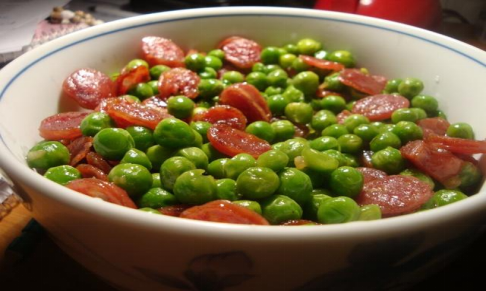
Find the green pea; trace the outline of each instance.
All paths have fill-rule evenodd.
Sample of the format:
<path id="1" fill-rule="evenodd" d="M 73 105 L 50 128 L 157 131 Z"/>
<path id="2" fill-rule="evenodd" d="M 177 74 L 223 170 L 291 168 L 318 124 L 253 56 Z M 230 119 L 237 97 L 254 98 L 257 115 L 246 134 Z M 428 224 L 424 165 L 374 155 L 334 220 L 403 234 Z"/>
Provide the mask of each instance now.
<path id="1" fill-rule="evenodd" d="M 308 141 L 302 138 L 292 138 L 294 139 L 289 139 L 283 142 L 283 145 L 278 149 L 280 150 L 286 154 L 289 158 L 289 166 L 293 166 L 294 164 L 294 160 L 297 156 L 301 156 L 302 154 L 302 150 L 307 147 L 308 147 Z"/>
<path id="2" fill-rule="evenodd" d="M 208 55 L 217 57 L 222 60 L 224 59 L 225 55 L 224 51 L 220 49 L 214 49 L 210 51 L 209 50 Z"/>
<path id="3" fill-rule="evenodd" d="M 332 172 L 330 177 L 329 184 L 330 190 L 334 193 L 339 196 L 344 196 L 353 198 L 357 196 L 361 192 L 363 185 L 364 181 L 363 176 L 358 170 L 352 167 L 346 166 L 341 166 Z"/>
<path id="4" fill-rule="evenodd" d="M 384 93 L 388 93 L 389 94 L 394 93 L 398 93 L 398 87 L 402 81 L 402 79 L 398 78 L 394 79 L 388 80 L 384 90 Z"/>
<path id="5" fill-rule="evenodd" d="M 343 64 L 346 68 L 350 68 L 355 67 L 356 64 L 355 59 L 352 53 L 348 51 L 344 50 L 337 50 L 327 54 L 326 59 L 332 61 L 337 62 Z"/>
<path id="6" fill-rule="evenodd" d="M 211 123 L 204 121 L 196 121 L 190 123 L 191 128 L 197 132 L 202 136 L 204 144 L 208 142 L 207 136 L 207 132 L 212 125 Z"/>
<path id="7" fill-rule="evenodd" d="M 129 94 L 130 94 L 142 100 L 146 99 L 155 95 L 151 85 L 150 85 L 147 83 L 138 83 L 136 86 L 129 90 Z"/>
<path id="8" fill-rule="evenodd" d="M 392 147 L 397 149 L 401 147 L 401 140 L 397 135 L 392 132 L 387 131 L 379 134 L 372 139 L 370 143 L 370 149 L 375 152 L 386 148 L 387 147 Z"/>
<path id="9" fill-rule="evenodd" d="M 364 205 L 360 207 L 360 214 L 358 220 L 360 221 L 364 221 L 377 220 L 382 218 L 382 214 L 381 210 L 379 206 L 375 204 L 370 204 L 368 205 Z"/>
<path id="10" fill-rule="evenodd" d="M 226 177 L 229 178 L 236 180 L 241 173 L 245 170 L 251 167 L 255 167 L 256 165 L 256 160 L 250 155 L 245 153 L 241 153 L 236 155 L 226 162 L 224 169 L 225 169 Z"/>
<path id="11" fill-rule="evenodd" d="M 424 85 L 422 81 L 416 78 L 406 78 L 402 80 L 398 86 L 398 93 L 403 96 L 409 99 L 411 99 L 415 96 L 421 93 L 424 88 Z"/>
<path id="12" fill-rule="evenodd" d="M 336 114 L 341 112 L 341 111 L 345 109 L 346 105 L 346 102 L 344 98 L 340 96 L 334 95 L 330 95 L 325 97 L 320 101 L 320 105 L 322 109 L 325 109 L 331 111 Z"/>
<path id="13" fill-rule="evenodd" d="M 303 92 L 292 85 L 288 86 L 287 86 L 282 94 L 289 102 L 303 102 L 305 101 L 305 97 Z"/>
<path id="14" fill-rule="evenodd" d="M 152 164 L 150 160 L 146 154 L 142 151 L 139 150 L 135 148 L 131 148 L 133 149 L 128 150 L 123 157 L 120 162 L 121 163 L 128 163 L 141 165 L 150 170 L 152 169 Z"/>
<path id="15" fill-rule="evenodd" d="M 281 50 L 279 48 L 272 46 L 267 46 L 269 47 L 265 47 L 261 52 L 260 58 L 263 64 L 278 64 Z"/>
<path id="16" fill-rule="evenodd" d="M 261 72 L 266 74 L 265 71 L 265 65 L 263 63 L 259 62 L 255 63 L 252 67 L 252 72 Z"/>
<path id="17" fill-rule="evenodd" d="M 383 125 L 379 127 L 379 133 L 392 132 L 393 134 L 393 130 L 395 126 L 395 124 L 383 124 Z"/>
<path id="18" fill-rule="evenodd" d="M 362 124 L 366 124 L 370 123 L 369 119 L 363 115 L 359 114 L 352 114 L 350 115 L 344 119 L 343 123 L 346 127 L 349 132 L 353 132 L 354 130 L 357 126 Z"/>
<path id="19" fill-rule="evenodd" d="M 175 150 L 170 148 L 163 147 L 159 145 L 153 145 L 146 150 L 146 154 L 152 164 L 152 168 L 155 169 L 160 169 L 161 166 L 164 161 L 173 156 Z"/>
<path id="20" fill-rule="evenodd" d="M 127 95 L 123 95 L 119 97 L 118 98 L 128 101 L 130 103 L 141 103 L 141 101 L 137 96 L 126 94 Z"/>
<path id="21" fill-rule="evenodd" d="M 411 102 L 411 106 L 416 108 L 420 108 L 422 109 L 429 114 L 431 114 L 435 113 L 438 109 L 438 103 L 437 99 L 431 96 L 425 95 L 417 95 L 412 98 Z"/>
<path id="22" fill-rule="evenodd" d="M 458 190 L 447 189 L 443 189 L 434 193 L 434 194 L 430 199 L 423 207 L 425 209 L 431 209 L 451 204 L 456 202 L 467 198 L 468 196 Z"/>
<path id="23" fill-rule="evenodd" d="M 286 52 L 297 55 L 299 52 L 298 48 L 296 44 L 290 43 L 291 44 L 287 44 L 283 46 L 283 48 Z"/>
<path id="24" fill-rule="evenodd" d="M 101 130 L 94 136 L 93 141 L 93 146 L 96 152 L 106 159 L 111 160 L 121 160 L 127 151 L 135 146 L 134 140 L 130 134 L 126 130 L 119 128 L 106 128 Z"/>
<path id="25" fill-rule="evenodd" d="M 196 205 L 200 205 L 211 201 L 217 199 L 216 190 L 216 184 L 215 179 L 211 176 L 203 176 L 204 170 L 197 169 L 195 170 L 190 170 L 181 174 L 176 180 L 173 188 L 174 194 L 178 201 L 185 204 Z"/>
<path id="26" fill-rule="evenodd" d="M 102 129 L 106 128 L 115 127 L 115 124 L 108 114 L 101 112 L 93 112 L 88 115 L 81 121 L 80 126 L 81 133 L 85 136 L 93 136 L 97 133 Z"/>
<path id="27" fill-rule="evenodd" d="M 313 187 L 311 180 L 309 176 L 303 172 L 295 168 L 286 168 L 279 173 L 280 183 L 277 193 L 289 197 L 300 205 L 304 205 L 308 201 L 310 200 Z"/>
<path id="28" fill-rule="evenodd" d="M 151 79 L 153 80 L 157 80 L 159 79 L 161 74 L 170 70 L 170 67 L 163 65 L 156 65 L 152 67 L 151 67 L 149 71 L 150 71 Z"/>
<path id="29" fill-rule="evenodd" d="M 457 122 L 459 123 L 454 123 L 449 126 L 446 132 L 447 136 L 458 138 L 469 139 L 474 140 L 475 136 L 474 132 L 472 128 L 469 124 L 462 122 Z"/>
<path id="30" fill-rule="evenodd" d="M 341 83 L 341 82 L 339 79 L 339 73 L 334 73 L 329 75 L 324 78 L 324 86 L 327 90 L 336 91 L 338 92 L 343 90 L 345 87 L 345 85 Z"/>
<path id="31" fill-rule="evenodd" d="M 158 84 L 158 80 L 153 80 L 148 82 L 147 81 L 147 85 L 152 89 L 153 96 L 158 95 L 159 93 Z"/>
<path id="32" fill-rule="evenodd" d="M 332 198 L 328 195 L 324 194 L 315 194 L 313 193 L 310 200 L 309 200 L 303 208 L 303 217 L 310 220 L 315 221 L 319 220 L 318 219 L 317 213 L 320 206 L 325 201 Z"/>
<path id="33" fill-rule="evenodd" d="M 283 141 L 289 139 L 293 137 L 295 133 L 295 128 L 291 121 L 285 120 L 278 120 L 273 122 L 272 121 L 271 125 L 275 133 L 275 141 Z"/>
<path id="34" fill-rule="evenodd" d="M 129 196 L 134 197 L 141 195 L 148 191 L 151 187 L 152 183 L 152 175 L 148 169 L 141 165 L 128 163 L 125 163 L 117 165 L 111 169 L 108 175 L 108 180 L 123 189 L 127 192 Z"/>
<path id="35" fill-rule="evenodd" d="M 321 110 L 317 112 L 316 112 L 312 118 L 311 121 L 311 127 L 317 131 L 322 131 L 326 128 L 334 124 L 337 124 L 337 118 L 335 114 L 331 111 L 327 110 Z"/>
<path id="36" fill-rule="evenodd" d="M 280 116 L 284 114 L 285 108 L 290 102 L 287 98 L 280 94 L 274 94 L 276 95 L 272 95 L 267 98 L 267 103 L 270 110 L 274 116 Z"/>
<path id="37" fill-rule="evenodd" d="M 271 143 L 275 138 L 275 132 L 270 123 L 263 121 L 255 121 L 250 124 L 246 127 L 245 131 Z"/>
<path id="38" fill-rule="evenodd" d="M 138 208 L 137 210 L 144 212 L 154 214 L 161 215 L 163 214 L 159 211 L 155 209 L 147 207 L 142 207 L 144 208 Z"/>
<path id="39" fill-rule="evenodd" d="M 153 132 L 151 129 L 141 126 L 130 126 L 126 128 L 126 130 L 132 137 L 135 143 L 135 148 L 136 148 L 142 151 L 145 151 L 150 147 L 154 145 Z"/>
<path id="40" fill-rule="evenodd" d="M 279 150 L 272 149 L 260 155 L 257 160 L 257 166 L 260 167 L 265 167 L 270 169 L 274 171 L 274 172 L 278 172 L 282 170 L 286 167 L 289 162 L 289 157 L 283 152 Z"/>
<path id="41" fill-rule="evenodd" d="M 352 199 L 348 197 L 342 196 L 340 197 L 334 197 L 326 200 L 320 205 L 318 210 L 317 217 L 319 223 L 329 224 L 344 223 L 350 222 L 358 220 L 361 212 L 359 205 Z"/>
<path id="42" fill-rule="evenodd" d="M 163 187 L 168 190 L 173 190 L 175 182 L 180 175 L 187 171 L 196 169 L 195 165 L 185 157 L 171 157 L 163 162 L 160 168 L 160 176 Z"/>
<path id="43" fill-rule="evenodd" d="M 363 140 L 358 136 L 354 134 L 346 134 L 341 136 L 337 139 L 341 149 L 341 152 L 346 153 L 352 154 L 356 154 L 360 152 L 363 148 Z"/>
<path id="44" fill-rule="evenodd" d="M 225 82 L 229 83 L 230 84 L 240 83 L 244 81 L 245 78 L 243 74 L 237 71 L 227 71 L 224 73 L 223 74 L 221 79 Z"/>
<path id="45" fill-rule="evenodd" d="M 423 132 L 420 126 L 419 127 L 416 123 L 409 121 L 400 121 L 393 127 L 392 132 L 393 133 L 400 138 L 402 144 L 405 144 L 410 141 L 421 139 L 423 138 Z"/>
<path id="46" fill-rule="evenodd" d="M 217 96 L 223 91 L 224 87 L 223 82 L 220 80 L 212 78 L 208 78 L 206 79 L 201 79 L 198 85 L 198 87 L 199 95 L 203 98 L 211 98 Z"/>
<path id="47" fill-rule="evenodd" d="M 282 94 L 283 90 L 281 87 L 268 86 L 265 90 L 264 93 L 266 96 L 271 96 L 279 94 Z"/>
<path id="48" fill-rule="evenodd" d="M 208 167 L 208 163 L 209 163 L 207 155 L 200 148 L 196 147 L 187 147 L 189 148 L 184 148 L 179 150 L 174 154 L 177 156 L 181 156 L 186 158 L 190 161 L 199 169 L 205 169 Z"/>
<path id="49" fill-rule="evenodd" d="M 187 68 L 188 69 L 196 72 L 202 69 L 206 66 L 205 59 L 205 57 L 201 54 L 197 53 L 193 53 L 185 57 L 184 61 L 186 69 Z"/>
<path id="50" fill-rule="evenodd" d="M 144 208 L 146 207 L 154 209 L 174 205 L 178 203 L 178 202 L 175 196 L 171 193 L 159 187 L 155 188 L 150 189 L 140 197 L 137 203 L 139 207 Z"/>
<path id="51" fill-rule="evenodd" d="M 297 57 L 295 54 L 289 53 L 285 53 L 287 54 L 280 55 L 278 63 L 282 68 L 286 69 L 290 68 Z"/>
<path id="52" fill-rule="evenodd" d="M 315 51 L 314 56 L 315 58 L 323 60 L 326 60 L 326 58 L 328 54 L 329 53 L 325 50 L 320 50 L 316 52 Z"/>
<path id="53" fill-rule="evenodd" d="M 218 72 L 214 69 L 210 67 L 206 67 L 204 68 L 198 72 L 199 78 L 200 76 L 201 81 L 207 79 L 217 79 L 218 75 Z M 223 84 L 222 81 L 221 84 Z"/>
<path id="54" fill-rule="evenodd" d="M 300 54 L 309 55 L 313 55 L 318 51 L 322 49 L 322 43 L 316 40 L 309 38 L 305 38 L 300 40 L 297 42 L 297 47 L 298 51 Z"/>
<path id="55" fill-rule="evenodd" d="M 311 71 L 303 71 L 294 76 L 292 80 L 292 85 L 297 89 L 301 91 L 306 95 L 314 95 L 318 88 L 319 84 L 319 78 L 317 74 Z"/>
<path id="56" fill-rule="evenodd" d="M 303 102 L 290 102 L 285 108 L 285 116 L 286 116 L 288 120 L 297 124 L 306 124 L 310 122 L 313 118 L 313 109 L 311 105 L 307 103 Z"/>
<path id="57" fill-rule="evenodd" d="M 59 184 L 64 185 L 73 180 L 80 179 L 82 178 L 80 171 L 73 167 L 69 165 L 61 165 L 59 166 L 51 167 L 45 172 L 44 177 L 45 177 Z"/>
<path id="58" fill-rule="evenodd" d="M 267 76 L 267 75 L 262 72 L 251 72 L 246 76 L 245 81 L 248 83 L 256 87 L 259 91 L 263 91 L 268 87 Z"/>
<path id="59" fill-rule="evenodd" d="M 337 139 L 331 136 L 321 136 L 309 142 L 309 146 L 313 149 L 320 151 L 324 151 L 330 149 L 335 149 L 340 151 L 340 146 Z"/>
<path id="60" fill-rule="evenodd" d="M 261 215 L 262 215 L 262 210 L 261 206 L 258 202 L 249 200 L 234 200 L 236 201 L 232 201 L 232 203 L 242 206 L 255 212 Z"/>
<path id="61" fill-rule="evenodd" d="M 343 165 L 345 166 L 349 166 L 355 168 L 360 166 L 359 156 L 347 153 L 342 153 L 343 159 Z"/>
<path id="62" fill-rule="evenodd" d="M 292 199 L 284 195 L 274 195 L 262 200 L 260 204 L 262 208 L 262 215 L 270 224 L 275 225 L 291 220 L 297 220 L 302 218 L 303 211 L 300 205 Z"/>
<path id="63" fill-rule="evenodd" d="M 345 109 L 351 112 L 353 111 L 354 104 L 356 103 L 356 100 L 352 100 L 354 101 L 351 101 L 346 104 L 346 108 Z M 364 97 L 360 97 L 357 99 L 362 98 Z"/>
<path id="64" fill-rule="evenodd" d="M 209 161 L 211 162 L 217 159 L 226 158 L 227 158 L 227 156 L 223 154 L 216 149 L 210 143 L 206 143 L 202 145 L 201 148 L 208 158 Z"/>
<path id="65" fill-rule="evenodd" d="M 463 190 L 467 190 L 471 187 L 474 187 L 478 185 L 482 178 L 481 172 L 477 166 L 470 162 L 466 161 L 463 165 L 461 170 L 459 174 L 459 177 L 461 181 L 460 188 Z"/>
<path id="66" fill-rule="evenodd" d="M 371 160 L 374 168 L 381 170 L 389 174 L 396 174 L 402 171 L 405 167 L 405 162 L 399 150 L 395 148 L 389 146 L 384 149 L 378 151 L 373 154 Z"/>
<path id="67" fill-rule="evenodd" d="M 265 65 L 264 68 L 263 73 L 267 74 L 267 75 L 272 72 L 276 70 L 282 70 L 282 69 L 279 65 L 275 64 L 267 64 L 269 65 Z"/>
<path id="68" fill-rule="evenodd" d="M 242 195 L 236 191 L 237 189 L 237 185 L 235 180 L 231 179 L 221 179 L 216 181 L 216 193 L 217 199 L 221 199 L 225 200 L 234 201 L 240 199 Z"/>
<path id="69" fill-rule="evenodd" d="M 429 176 L 416 169 L 408 168 L 399 173 L 401 174 L 399 175 L 412 176 L 419 179 L 424 182 L 430 185 L 431 189 L 433 189 L 435 188 L 435 184 L 432 178 Z"/>
<path id="70" fill-rule="evenodd" d="M 230 160 L 227 158 L 221 158 L 213 161 L 208 165 L 207 170 L 208 174 L 209 174 L 218 179 L 222 179 L 226 176 L 225 167 L 226 163 Z"/>
<path id="71" fill-rule="evenodd" d="M 266 78 L 268 85 L 271 86 L 285 88 L 287 84 L 288 75 L 287 72 L 282 69 L 276 69 L 278 70 L 274 70 L 267 75 Z"/>
<path id="72" fill-rule="evenodd" d="M 195 108 L 195 103 L 189 98 L 185 96 L 181 95 L 177 96 L 174 96 L 170 97 L 167 101 L 167 109 L 170 114 L 177 118 L 182 119 L 186 118 L 191 116 L 194 108 Z"/>
<path id="73" fill-rule="evenodd" d="M 140 66 L 144 66 L 148 68 L 149 68 L 149 66 L 147 62 L 145 60 L 141 59 L 133 59 L 124 67 L 129 70 L 130 70 Z"/>
<path id="74" fill-rule="evenodd" d="M 338 138 L 343 135 L 348 134 L 349 134 L 349 132 L 346 127 L 342 124 L 331 124 L 323 129 L 321 133 L 322 136 L 330 136 L 336 138 Z"/>
<path id="75" fill-rule="evenodd" d="M 326 153 L 322 152 L 309 148 L 304 148 L 302 151 L 302 157 L 305 167 L 310 169 L 319 173 L 327 174 L 338 168 L 339 164 L 339 160 L 330 155 Z M 297 161 L 295 161 L 296 165 L 297 167 Z"/>
<path id="76" fill-rule="evenodd" d="M 360 124 L 354 128 L 353 133 L 358 136 L 365 142 L 369 142 L 379 134 L 379 130 L 378 127 L 373 124 Z"/>
<path id="77" fill-rule="evenodd" d="M 391 121 L 396 124 L 397 123 L 401 121 L 408 121 L 415 122 L 420 119 L 426 118 L 427 116 L 424 110 L 420 108 L 400 108 L 393 112 L 391 117 Z"/>
<path id="78" fill-rule="evenodd" d="M 349 166 L 347 160 L 347 158 L 338 150 L 334 149 L 324 150 L 323 152 L 339 161 L 339 167 L 344 166 Z"/>
<path id="79" fill-rule="evenodd" d="M 160 172 L 156 172 L 158 173 L 152 173 L 152 184 L 151 188 L 162 188 L 162 185 L 160 176 Z"/>
<path id="80" fill-rule="evenodd" d="M 204 63 L 205 67 L 209 67 L 215 69 L 213 70 L 218 70 L 222 68 L 223 64 L 222 60 L 216 56 L 208 55 L 204 57 Z"/>
<path id="81" fill-rule="evenodd" d="M 262 167 L 250 167 L 242 172 L 238 177 L 236 182 L 237 188 L 238 193 L 242 194 L 243 198 L 251 200 L 257 200 L 265 198 L 271 196 L 279 187 L 280 183 L 279 178 L 275 172 L 268 168 Z"/>
<path id="82" fill-rule="evenodd" d="M 182 148 L 190 146 L 194 144 L 196 137 L 192 128 L 186 123 L 178 119 L 174 118 L 167 118 L 159 122 L 154 131 L 153 137 L 156 143 L 162 146 L 169 148 Z"/>

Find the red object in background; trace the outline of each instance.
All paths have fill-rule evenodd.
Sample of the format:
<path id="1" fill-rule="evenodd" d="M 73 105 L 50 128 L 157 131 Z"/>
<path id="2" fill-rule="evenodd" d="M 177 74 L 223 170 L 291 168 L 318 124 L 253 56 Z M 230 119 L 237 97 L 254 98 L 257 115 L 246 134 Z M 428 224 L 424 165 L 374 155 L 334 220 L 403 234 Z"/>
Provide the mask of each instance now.
<path id="1" fill-rule="evenodd" d="M 390 20 L 407 24 L 427 29 L 434 30 L 438 29 L 441 22 L 442 14 L 441 9 L 440 0 L 396 0 L 392 1 L 388 0 L 317 0 L 314 7 L 315 9 L 328 10 L 351 13 L 379 18 Z"/>

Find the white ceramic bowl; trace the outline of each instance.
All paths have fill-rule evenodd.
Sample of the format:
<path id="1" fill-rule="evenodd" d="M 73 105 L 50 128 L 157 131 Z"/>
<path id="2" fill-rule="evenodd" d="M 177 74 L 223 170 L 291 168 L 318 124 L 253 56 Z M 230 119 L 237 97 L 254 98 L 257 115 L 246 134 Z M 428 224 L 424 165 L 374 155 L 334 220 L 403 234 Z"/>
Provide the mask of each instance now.
<path id="1" fill-rule="evenodd" d="M 332 286 L 332 290 L 343 290 L 354 285 L 361 290 L 405 286 L 423 278 L 475 238 L 483 227 L 486 210 L 486 195 L 484 186 L 478 194 L 458 203 L 435 210 L 377 221 L 307 227 L 246 226 L 203 222 L 153 215 L 125 208 L 75 193 L 38 175 L 27 167 L 24 158 L 29 148 L 39 140 L 38 125 L 42 119 L 68 107 L 60 98 L 62 82 L 67 75 L 80 67 L 91 67 L 106 72 L 116 71 L 137 55 L 139 39 L 146 35 L 157 35 L 172 39 L 184 48 L 210 49 L 225 36 L 239 35 L 251 38 L 264 45 L 281 45 L 306 37 L 322 40 L 328 49 L 347 49 L 353 52 L 358 60 L 372 72 L 393 78 L 410 76 L 422 79 L 426 85 L 425 93 L 436 97 L 452 122 L 462 121 L 470 123 L 476 131 L 477 138 L 486 138 L 484 122 L 486 82 L 486 52 L 447 37 L 416 28 L 381 20 L 331 12 L 280 8 L 247 7 L 186 10 L 141 16 L 108 23 L 71 34 L 48 43 L 18 58 L 0 71 L 0 165 L 17 183 L 32 214 L 46 229 L 60 247 L 87 268 L 120 289 L 135 290 L 238 290 L 324 290 Z"/>

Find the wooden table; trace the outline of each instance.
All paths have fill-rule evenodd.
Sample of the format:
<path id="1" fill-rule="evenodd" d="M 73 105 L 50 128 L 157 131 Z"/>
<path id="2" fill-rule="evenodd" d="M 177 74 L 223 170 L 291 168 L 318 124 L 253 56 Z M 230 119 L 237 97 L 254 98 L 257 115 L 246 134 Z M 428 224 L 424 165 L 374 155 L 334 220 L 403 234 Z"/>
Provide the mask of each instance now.
<path id="1" fill-rule="evenodd" d="M 13 209 L 9 215 L 0 221 L 0 289 L 9 290 L 6 286 L 13 287 L 17 290 L 39 289 L 48 290 L 115 290 L 109 286 L 64 254 L 46 235 L 40 236 L 39 240 L 31 247 L 31 252 L 27 257 L 20 259 L 14 255 L 6 255 L 5 251 L 11 242 L 21 234 L 22 230 L 32 218 L 28 210 L 21 205 Z M 422 283 L 419 287 L 439 289 L 447 287 L 447 289 L 456 288 L 460 290 L 470 290 L 477 289 L 474 284 L 480 284 L 484 287 L 484 283 L 477 278 L 482 278 L 482 270 L 477 270 L 472 266 L 476 265 L 483 266 L 486 255 L 486 235 L 478 240 L 465 254 L 442 272 Z M 470 26 L 457 24 L 444 24 L 443 33 L 486 50 L 486 44 L 475 38 L 475 34 Z"/>

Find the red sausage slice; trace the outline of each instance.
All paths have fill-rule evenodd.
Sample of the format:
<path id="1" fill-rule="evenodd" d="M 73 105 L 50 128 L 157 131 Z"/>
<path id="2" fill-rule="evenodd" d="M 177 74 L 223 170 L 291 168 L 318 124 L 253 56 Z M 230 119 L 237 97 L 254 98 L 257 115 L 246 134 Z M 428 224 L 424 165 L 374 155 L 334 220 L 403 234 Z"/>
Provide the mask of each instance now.
<path id="1" fill-rule="evenodd" d="M 252 40 L 241 37 L 236 36 L 230 37 L 222 41 L 217 47 L 225 52 L 225 60 L 237 67 L 241 69 L 247 69 L 251 68 L 254 64 L 260 61 L 261 47 L 259 44 Z"/>
<path id="2" fill-rule="evenodd" d="M 82 136 L 80 128 L 81 121 L 91 112 L 65 112 L 53 115 L 42 120 L 39 128 L 40 136 L 47 140 L 60 140 L 65 139 L 70 140 Z"/>
<path id="3" fill-rule="evenodd" d="M 406 214 L 414 212 L 420 208 L 422 204 L 428 201 L 432 196 L 433 192 L 429 185 L 415 177 L 398 175 L 393 175 L 378 179 L 374 179 L 364 184 L 363 189 L 357 199 L 358 204 L 362 205 L 373 204 L 377 204 L 381 209 L 383 217 L 388 217 Z"/>
<path id="4" fill-rule="evenodd" d="M 82 108 L 93 109 L 100 103 L 102 99 L 116 96 L 116 87 L 114 82 L 105 74 L 94 69 L 84 68 L 85 69 L 80 69 L 74 72 L 64 80 L 62 88 L 66 95 L 75 100 Z"/>
<path id="5" fill-rule="evenodd" d="M 240 83 L 231 85 L 224 89 L 220 96 L 220 103 L 234 107 L 240 110 L 247 118 L 249 123 L 256 121 L 269 121 L 271 117 L 271 113 L 265 100 L 258 90 L 252 85 L 244 83 Z"/>
<path id="6" fill-rule="evenodd" d="M 410 104 L 409 100 L 406 98 L 398 95 L 384 94 L 380 94 L 376 95 L 370 96 L 357 100 L 353 106 L 352 112 L 356 114 L 361 114 L 367 117 L 371 121 L 379 121 L 389 119 L 394 111 L 401 108 L 408 108 Z"/>
<path id="7" fill-rule="evenodd" d="M 478 154 L 486 153 L 486 140 L 478 141 L 480 140 L 474 140 L 444 136 L 435 135 L 431 135 L 426 138 L 427 143 L 430 143 L 437 147 L 444 149 L 456 154 L 463 154 L 467 155 Z"/>
<path id="8" fill-rule="evenodd" d="M 108 182 L 108 177 L 106 173 L 105 173 L 100 169 L 92 165 L 88 164 L 80 164 L 76 166 L 76 169 L 79 170 L 83 178 L 94 178 Z"/>
<path id="9" fill-rule="evenodd" d="M 376 179 L 382 179 L 388 176 L 387 175 L 385 172 L 384 172 L 380 170 L 372 168 L 366 167 L 357 167 L 356 169 L 359 171 L 363 174 L 364 182 L 365 183 L 367 183 Z"/>
<path id="10" fill-rule="evenodd" d="M 157 108 L 146 106 L 140 103 L 133 102 L 129 102 L 122 98 L 113 98 L 106 101 L 104 110 L 115 122 L 120 127 L 125 128 L 129 126 L 136 125 L 147 127 L 153 130 L 161 120 L 171 116 L 167 111 L 162 108 Z"/>
<path id="11" fill-rule="evenodd" d="M 93 151 L 91 151 L 86 155 L 86 159 L 89 165 L 91 165 L 99 169 L 104 173 L 107 174 L 111 171 L 112 167 L 102 156 L 97 153 Z"/>
<path id="12" fill-rule="evenodd" d="M 227 105 L 218 105 L 210 108 L 206 111 L 195 115 L 192 119 L 192 121 L 204 121 L 208 122 L 212 124 L 225 124 L 237 129 L 243 130 L 246 128 L 247 120 L 245 116 L 241 111 L 234 107 Z"/>
<path id="13" fill-rule="evenodd" d="M 93 138 L 88 136 L 81 136 L 71 141 L 67 146 L 68 150 L 69 150 L 71 159 L 70 160 L 70 165 L 73 166 L 77 165 L 81 161 L 86 158 L 90 151 L 93 144 Z"/>
<path id="14" fill-rule="evenodd" d="M 165 99 L 171 96 L 179 95 L 183 95 L 189 98 L 193 99 L 197 97 L 199 93 L 198 91 L 198 87 L 200 80 L 199 76 L 194 72 L 190 70 L 183 68 L 175 68 L 161 74 L 159 81 L 159 94 L 160 98 Z"/>
<path id="15" fill-rule="evenodd" d="M 183 50 L 171 40 L 156 36 L 147 36 L 142 39 L 142 58 L 146 60 L 151 67 L 157 65 L 165 65 L 171 67 L 184 67 L 184 58 L 185 56 Z"/>
<path id="16" fill-rule="evenodd" d="M 386 79 L 380 76 L 376 76 L 368 75 L 363 73 L 358 69 L 345 69 L 341 71 L 339 76 L 339 80 L 344 84 L 366 94 L 371 95 L 376 95 L 382 92 L 386 85 Z"/>
<path id="17" fill-rule="evenodd" d="M 269 225 L 268 221 L 259 214 L 242 206 L 234 204 L 229 201 L 223 200 L 215 200 L 202 205 L 189 208 L 181 213 L 180 217 L 198 220 L 225 223 L 243 224 L 262 225 Z"/>
<path id="18" fill-rule="evenodd" d="M 422 140 L 415 140 L 408 143 L 400 149 L 402 156 L 411 162 L 417 168 L 441 183 L 447 188 L 454 188 L 460 185 L 461 181 L 458 175 L 463 167 L 464 161 L 447 150 L 441 150 L 430 144 Z"/>
<path id="19" fill-rule="evenodd" d="M 144 66 L 139 66 L 128 70 L 123 70 L 117 78 L 116 82 L 117 90 L 118 95 L 126 95 L 129 90 L 133 88 L 139 83 L 144 83 L 150 81 L 150 76 L 149 69 Z"/>
<path id="20" fill-rule="evenodd" d="M 230 127 L 229 125 L 221 124 L 215 124 L 209 128 L 207 135 L 210 143 L 220 152 L 232 157 L 241 153 L 247 153 L 256 158 L 263 153 L 271 149 L 271 145 L 266 141 L 244 131 Z"/>
<path id="21" fill-rule="evenodd" d="M 93 178 L 85 178 L 81 179 L 74 180 L 66 184 L 66 187 L 86 195 L 97 198 L 100 198 L 105 201 L 116 204 L 136 209 L 137 208 L 135 204 L 128 195 L 126 191 L 112 183 Z"/>
<path id="22" fill-rule="evenodd" d="M 339 63 L 331 61 L 319 59 L 317 58 L 305 55 L 299 55 L 299 59 L 300 58 L 308 65 L 315 68 L 326 70 L 334 71 L 336 72 L 345 69 L 345 66 Z"/>
<path id="23" fill-rule="evenodd" d="M 439 117 L 435 117 L 431 118 L 427 118 L 418 120 L 417 123 L 422 129 L 424 138 L 425 139 L 431 135 L 438 135 L 442 136 L 446 135 L 447 129 L 449 128 L 450 124 L 447 120 Z"/>

